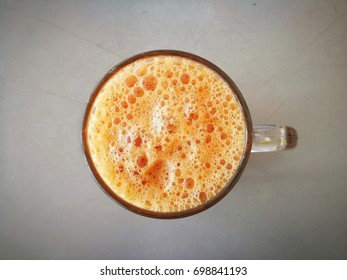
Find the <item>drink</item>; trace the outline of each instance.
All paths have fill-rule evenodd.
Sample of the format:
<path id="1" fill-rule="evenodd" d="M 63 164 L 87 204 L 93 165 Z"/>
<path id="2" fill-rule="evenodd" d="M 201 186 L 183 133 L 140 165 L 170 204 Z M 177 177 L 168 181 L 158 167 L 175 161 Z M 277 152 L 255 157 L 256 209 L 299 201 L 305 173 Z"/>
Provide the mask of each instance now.
<path id="1" fill-rule="evenodd" d="M 140 56 L 127 61 L 108 74 L 98 87 L 91 98 L 84 122 L 83 138 L 88 160 L 94 174 L 103 187 L 113 198 L 135 211 L 143 214 L 179 213 L 204 207 L 221 195 L 228 184 L 234 177 L 238 177 L 247 151 L 249 118 L 243 109 L 245 105 L 236 90 L 220 73 L 198 60 L 180 53 L 163 51 L 156 55 Z"/>

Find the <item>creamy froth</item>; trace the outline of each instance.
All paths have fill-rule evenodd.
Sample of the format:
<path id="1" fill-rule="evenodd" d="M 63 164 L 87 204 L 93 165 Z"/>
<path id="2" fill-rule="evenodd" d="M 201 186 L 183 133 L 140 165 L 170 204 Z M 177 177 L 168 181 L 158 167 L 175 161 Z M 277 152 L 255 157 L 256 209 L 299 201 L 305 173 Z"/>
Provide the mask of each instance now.
<path id="1" fill-rule="evenodd" d="M 87 124 L 87 142 L 93 161 L 98 172 L 114 193 L 126 201 L 138 207 L 159 212 L 172 212 L 181 211 L 196 207 L 215 196 L 236 173 L 245 149 L 246 131 L 244 114 L 236 96 L 228 84 L 215 72 L 204 65 L 190 59 L 171 55 L 160 55 L 155 57 L 143 58 L 127 65 L 110 77 L 100 90 L 92 105 Z"/>

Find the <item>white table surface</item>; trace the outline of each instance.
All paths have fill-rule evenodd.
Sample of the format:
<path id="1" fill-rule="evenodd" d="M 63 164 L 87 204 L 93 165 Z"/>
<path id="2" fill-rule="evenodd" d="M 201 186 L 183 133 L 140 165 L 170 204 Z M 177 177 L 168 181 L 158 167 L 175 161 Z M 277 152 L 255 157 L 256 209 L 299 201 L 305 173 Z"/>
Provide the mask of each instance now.
<path id="1" fill-rule="evenodd" d="M 347 0 L 221 1 L 0 1 L 0 259 L 347 259 Z M 220 203 L 199 215 L 177 220 L 159 220 L 142 217 L 123 209 L 106 196 L 97 185 L 87 167 L 81 147 L 80 134 L 81 124 L 87 101 L 95 85 L 110 68 L 129 56 L 145 51 L 164 48 L 183 50 L 205 57 L 228 73 L 241 90 L 250 108 L 254 124 L 270 123 L 291 125 L 297 129 L 300 139 L 296 150 L 275 153 L 252 155 L 243 176 L 233 190 Z"/>

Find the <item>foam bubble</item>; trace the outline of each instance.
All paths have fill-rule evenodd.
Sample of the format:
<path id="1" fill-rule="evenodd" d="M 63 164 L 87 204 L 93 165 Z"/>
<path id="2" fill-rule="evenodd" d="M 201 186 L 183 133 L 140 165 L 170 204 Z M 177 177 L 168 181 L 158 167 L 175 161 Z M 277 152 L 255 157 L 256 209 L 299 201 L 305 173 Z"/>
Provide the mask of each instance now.
<path id="1" fill-rule="evenodd" d="M 157 78 L 153 75 L 148 75 L 143 78 L 141 82 L 144 89 L 151 91 L 154 91 L 157 85 Z"/>
<path id="2" fill-rule="evenodd" d="M 135 104 L 136 102 L 136 96 L 132 94 L 128 95 L 127 99 L 130 104 Z"/>
<path id="3" fill-rule="evenodd" d="M 129 75 L 125 80 L 125 84 L 129 87 L 133 87 L 135 85 L 137 81 L 137 77 L 133 75 Z"/>

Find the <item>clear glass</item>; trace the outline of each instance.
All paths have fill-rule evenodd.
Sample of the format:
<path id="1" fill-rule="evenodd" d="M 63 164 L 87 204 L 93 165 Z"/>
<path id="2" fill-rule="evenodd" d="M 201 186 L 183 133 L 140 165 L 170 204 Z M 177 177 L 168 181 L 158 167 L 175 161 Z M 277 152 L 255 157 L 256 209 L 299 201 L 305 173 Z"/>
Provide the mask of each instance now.
<path id="1" fill-rule="evenodd" d="M 253 153 L 264 152 L 268 152 L 279 151 L 287 149 L 290 149 L 295 147 L 297 143 L 297 133 L 295 129 L 291 127 L 286 126 L 274 125 L 254 125 L 253 128 L 253 139 L 251 152 Z"/>
<path id="2" fill-rule="evenodd" d="M 82 128 L 82 141 L 84 153 L 90 170 L 103 191 L 113 200 L 130 211 L 148 217 L 164 219 L 171 219 L 187 217 L 204 211 L 217 203 L 230 192 L 241 176 L 246 166 L 251 152 L 264 152 L 277 151 L 296 147 L 297 137 L 296 131 L 292 128 L 287 126 L 263 125 L 252 126 L 251 116 L 247 105 L 240 91 L 230 77 L 217 66 L 203 58 L 189 53 L 175 50 L 156 50 L 138 54 L 127 59 L 112 68 L 101 80 L 94 90 L 88 102 L 83 121 Z M 157 212 L 138 207 L 131 203 L 126 201 L 116 194 L 102 177 L 99 173 L 94 163 L 88 143 L 88 135 L 87 131 L 89 116 L 91 112 L 93 104 L 97 96 L 104 85 L 115 73 L 127 65 L 139 59 L 156 56 L 158 55 L 172 55 L 190 59 L 204 65 L 219 74 L 221 78 L 227 82 L 235 94 L 243 110 L 244 115 L 246 136 L 245 143 L 245 150 L 241 158 L 240 163 L 236 172 L 226 185 L 212 198 L 196 207 L 190 208 L 186 210 L 175 212 Z"/>

